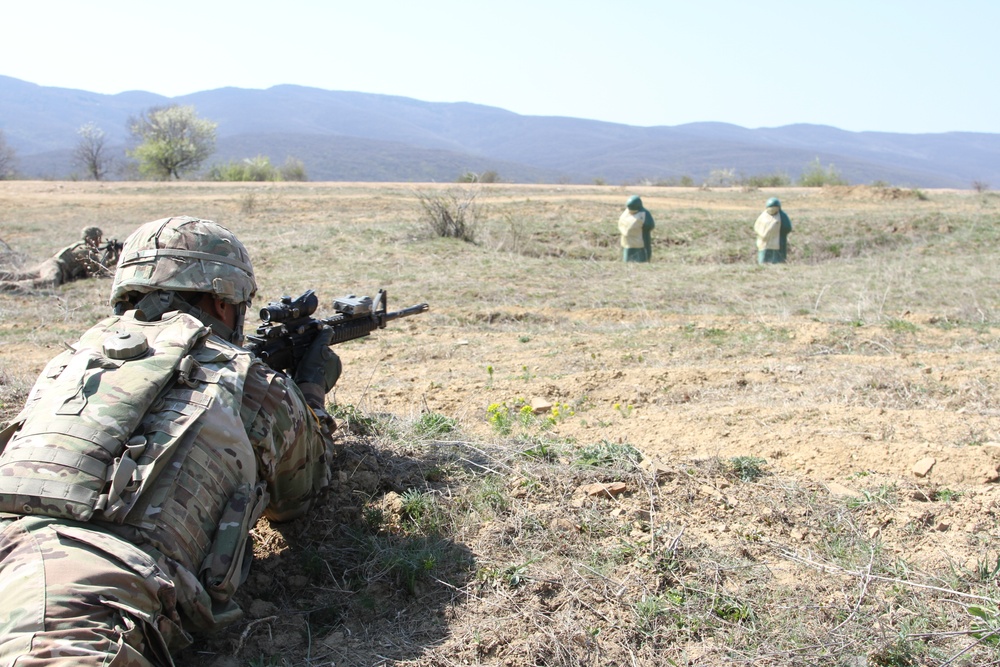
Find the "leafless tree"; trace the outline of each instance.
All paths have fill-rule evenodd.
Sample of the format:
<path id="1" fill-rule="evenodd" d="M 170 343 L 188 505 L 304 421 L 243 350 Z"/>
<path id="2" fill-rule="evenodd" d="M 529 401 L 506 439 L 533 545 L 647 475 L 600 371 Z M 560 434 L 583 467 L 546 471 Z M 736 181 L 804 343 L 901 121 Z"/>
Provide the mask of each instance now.
<path id="1" fill-rule="evenodd" d="M 8 145 L 4 136 L 3 130 L 0 130 L 0 180 L 4 180 L 13 177 L 15 173 L 15 166 L 17 157 L 16 152 L 12 147 Z"/>
<path id="2" fill-rule="evenodd" d="M 91 122 L 84 125 L 78 129 L 79 140 L 74 150 L 73 157 L 74 164 L 85 170 L 88 175 L 95 180 L 102 180 L 108 173 L 112 165 L 112 158 L 108 152 L 105 132 L 95 124 Z"/>

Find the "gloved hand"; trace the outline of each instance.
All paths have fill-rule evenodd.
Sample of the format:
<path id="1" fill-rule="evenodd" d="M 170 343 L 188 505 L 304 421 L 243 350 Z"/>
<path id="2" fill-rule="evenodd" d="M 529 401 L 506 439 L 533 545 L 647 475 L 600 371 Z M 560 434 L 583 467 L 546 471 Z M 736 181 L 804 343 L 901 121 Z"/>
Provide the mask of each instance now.
<path id="1" fill-rule="evenodd" d="M 302 391 L 310 407 L 323 409 L 325 396 L 334 387 L 342 372 L 341 359 L 328 347 L 334 332 L 327 326 L 323 325 L 318 331 L 314 340 L 297 366 L 293 379 Z"/>

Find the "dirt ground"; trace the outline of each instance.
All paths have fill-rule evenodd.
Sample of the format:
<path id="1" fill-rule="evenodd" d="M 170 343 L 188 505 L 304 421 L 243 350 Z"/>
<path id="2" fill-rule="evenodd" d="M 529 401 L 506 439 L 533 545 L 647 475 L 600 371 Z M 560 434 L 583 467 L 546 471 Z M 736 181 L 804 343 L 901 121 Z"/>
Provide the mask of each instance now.
<path id="1" fill-rule="evenodd" d="M 484 450 L 507 442 L 490 420 L 490 405 L 531 406 L 537 416 L 558 415 L 543 436 L 566 443 L 627 442 L 668 473 L 659 493 L 696 498 L 669 520 L 690 544 L 717 546 L 731 543 L 749 525 L 759 524 L 766 541 L 807 550 L 819 529 L 810 517 L 773 523 L 765 518 L 791 512 L 789 500 L 728 485 L 708 471 L 691 487 L 679 471 L 698 462 L 736 457 L 761 458 L 774 478 L 815 497 L 867 499 L 886 484 L 899 491 L 898 501 L 873 513 L 865 529 L 921 568 L 976 567 L 987 542 L 1000 538 L 1000 418 L 996 331 L 988 316 L 975 326 L 938 306 L 906 309 L 880 319 L 855 320 L 805 309 L 731 314 L 726 308 L 603 307 L 601 299 L 568 310 L 534 297 L 470 303 L 456 294 L 452 302 L 431 301 L 430 313 L 397 321 L 367 339 L 338 346 L 346 371 L 331 401 L 408 424 L 430 412 L 458 420 L 455 441 Z M 255 664 L 605 664 L 627 653 L 592 653 L 597 659 L 540 657 L 545 651 L 498 632 L 493 639 L 469 648 L 491 623 L 489 605 L 442 603 L 423 618 L 396 616 L 406 638 L 387 615 L 333 624 L 303 649 L 301 624 L 281 628 L 282 608 L 263 593 L 280 586 L 286 595 L 307 597 L 308 578 L 296 571 L 285 572 L 289 544 L 302 539 L 304 524 L 280 529 L 263 524 L 257 528 L 261 563 L 244 592 L 249 621 L 203 655 L 188 654 L 189 662 L 223 667 L 245 663 L 254 652 L 279 657 Z M 38 294 L 0 294 L 0 390 L 13 384 L 11 377 L 32 377 L 89 314 L 68 315 L 61 331 L 37 331 L 27 314 L 39 308 Z M 406 491 L 422 474 L 403 460 L 409 455 L 376 450 L 345 435 L 341 476 L 331 497 L 342 500 Z M 528 510 L 556 526 L 567 497 L 554 493 L 524 500 Z M 59 298 L 90 300 L 96 313 L 108 280 L 59 289 Z M 500 521 L 480 526 L 464 545 L 481 561 L 489 561 L 490 531 L 504 526 Z M 729 664 L 701 640 L 686 646 L 686 664 Z M 854 202 L 907 199 L 898 190 L 879 195 L 846 189 L 826 195 Z M 616 501 L 621 521 L 648 511 L 648 500 L 640 494 Z M 290 290 L 301 283 L 277 279 L 277 262 L 265 254 L 263 280 Z M 334 499 L 311 525 L 335 525 L 346 517 Z M 795 568 L 775 566 L 773 576 L 786 582 L 807 576 Z M 33 233 L 6 229 L 0 237 L 15 245 Z M 943 492 L 961 495 L 956 503 L 929 503 Z M 400 614 L 420 615 L 419 605 L 399 601 Z M 417 288 L 389 307 L 403 307 L 422 294 Z M 774 266 L 772 275 L 787 279 L 799 268 Z M 576 267 L 575 279 L 584 285 L 591 269 Z M 505 286 L 502 272 L 488 278 L 498 291 Z M 903 221 L 918 233 L 923 219 L 913 216 Z M 435 247 L 424 251 L 428 261 L 447 252 Z M 618 618 L 606 608 L 604 622 L 614 626 Z M 619 191 L 593 196 L 618 202 Z M 438 284 L 422 276 L 432 297 Z M 3 417 L 17 409 L 8 397 Z M 515 604 L 501 613 L 525 612 Z M 714 200 L 699 206 L 729 206 Z"/>

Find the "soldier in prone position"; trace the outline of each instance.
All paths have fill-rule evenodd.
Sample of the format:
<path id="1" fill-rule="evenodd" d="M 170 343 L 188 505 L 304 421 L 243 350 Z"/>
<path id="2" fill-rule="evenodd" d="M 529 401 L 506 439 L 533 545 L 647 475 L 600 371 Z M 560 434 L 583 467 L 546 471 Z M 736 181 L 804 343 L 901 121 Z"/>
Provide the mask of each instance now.
<path id="1" fill-rule="evenodd" d="M 111 277 L 119 257 L 120 243 L 112 241 L 102 245 L 103 232 L 100 228 L 93 226 L 84 227 L 81 233 L 81 240 L 62 249 L 53 256 L 27 271 L 12 271 L 0 272 L 0 290 L 9 291 L 56 287 L 62 284 L 88 277 Z"/>
<path id="2" fill-rule="evenodd" d="M 269 368 L 241 347 L 244 316 L 257 287 L 245 246 L 227 229 L 211 221 L 175 216 L 143 225 L 128 238 L 112 285 L 113 313 L 45 367 L 20 413 L 0 435 L 0 665 L 173 665 L 171 654 L 193 642 L 192 633 L 210 632 L 241 617 L 232 596 L 247 574 L 252 554 L 249 532 L 260 515 L 279 521 L 301 517 L 328 482 L 332 420 L 324 411 L 325 397 L 339 377 L 340 363 L 322 331 L 291 378 Z"/>

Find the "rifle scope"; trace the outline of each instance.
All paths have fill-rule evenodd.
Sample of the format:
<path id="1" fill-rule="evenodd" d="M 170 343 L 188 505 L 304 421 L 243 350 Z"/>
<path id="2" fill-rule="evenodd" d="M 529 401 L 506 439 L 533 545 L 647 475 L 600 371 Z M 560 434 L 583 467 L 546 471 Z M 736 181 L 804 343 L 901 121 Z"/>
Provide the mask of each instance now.
<path id="1" fill-rule="evenodd" d="M 266 323 L 278 323 L 311 316 L 316 310 L 318 306 L 318 299 L 313 290 L 308 290 L 294 300 L 289 296 L 283 296 L 278 302 L 271 302 L 260 310 L 259 315 L 261 320 Z"/>

